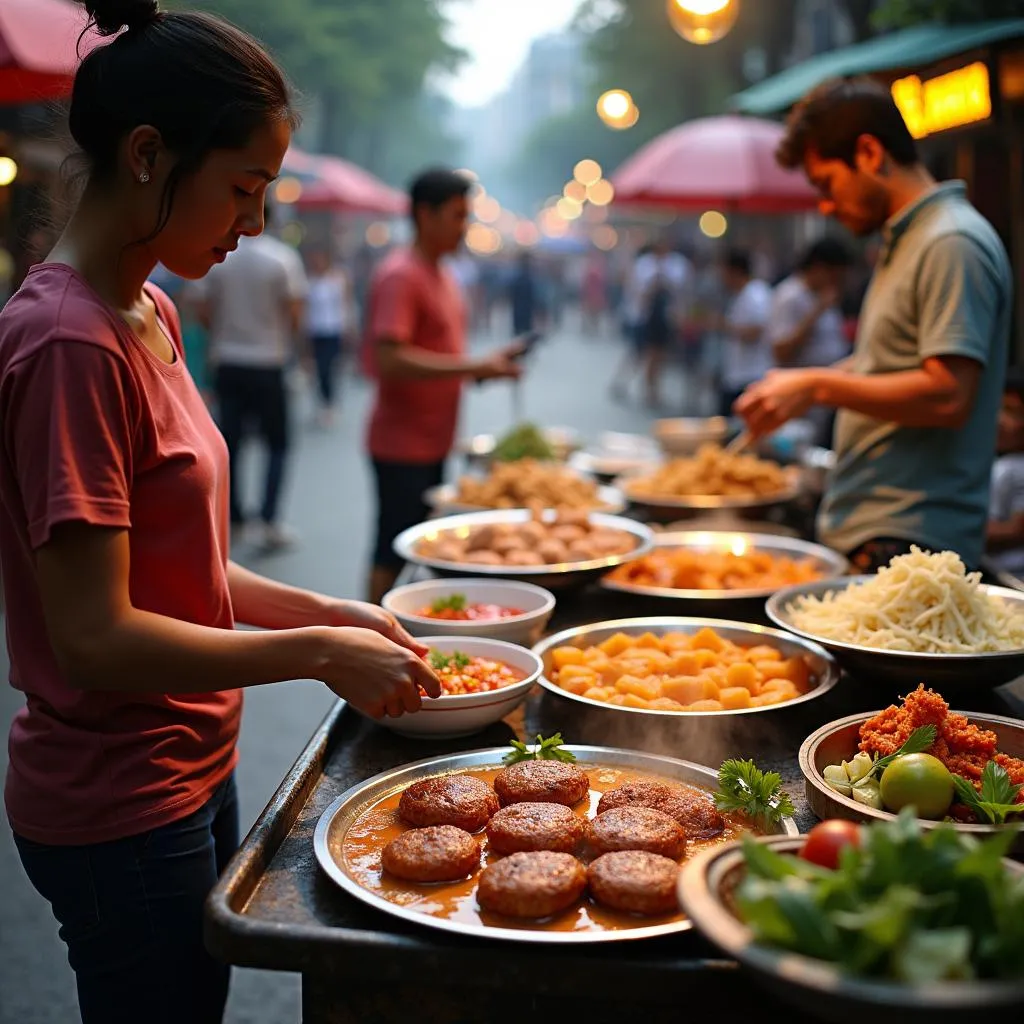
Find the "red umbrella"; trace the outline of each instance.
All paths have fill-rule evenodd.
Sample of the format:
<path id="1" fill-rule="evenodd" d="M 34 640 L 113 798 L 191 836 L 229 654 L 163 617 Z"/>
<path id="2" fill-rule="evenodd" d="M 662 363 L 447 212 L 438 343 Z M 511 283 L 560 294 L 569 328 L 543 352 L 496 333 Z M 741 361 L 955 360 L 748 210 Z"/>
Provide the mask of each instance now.
<path id="1" fill-rule="evenodd" d="M 407 197 L 401 192 L 387 185 L 368 172 L 339 157 L 308 154 L 291 146 L 285 158 L 282 173 L 298 178 L 302 187 L 295 205 L 302 210 L 328 210 L 386 216 L 404 215 L 408 208 Z"/>
<path id="2" fill-rule="evenodd" d="M 13 104 L 47 101 L 64 96 L 70 92 L 78 59 L 78 40 L 88 20 L 83 7 L 64 0 L 0 0 L 0 104 Z M 82 41 L 82 54 L 102 40 L 91 32 Z"/>
<path id="3" fill-rule="evenodd" d="M 779 214 L 812 211 L 820 200 L 802 174 L 780 169 L 773 156 L 785 128 L 776 122 L 739 116 L 724 116 L 692 120 L 655 138 L 621 166 L 612 179 L 617 204 L 660 206 L 688 212 L 701 212 L 714 208 L 753 214 Z"/>

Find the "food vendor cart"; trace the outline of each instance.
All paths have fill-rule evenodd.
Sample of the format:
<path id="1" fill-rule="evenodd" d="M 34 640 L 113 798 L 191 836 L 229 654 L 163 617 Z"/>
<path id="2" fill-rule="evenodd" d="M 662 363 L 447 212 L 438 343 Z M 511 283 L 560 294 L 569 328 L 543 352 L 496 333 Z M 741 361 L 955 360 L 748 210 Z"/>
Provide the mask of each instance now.
<path id="1" fill-rule="evenodd" d="M 693 931 L 653 939 L 560 946 L 471 938 L 409 923 L 360 903 L 335 886 L 319 868 L 314 852 L 314 832 L 320 816 L 341 793 L 378 773 L 409 762 L 561 732 L 567 743 L 635 747 L 716 767 L 725 757 L 748 757 L 781 774 L 796 807 L 796 822 L 804 832 L 816 821 L 808 806 L 796 755 L 802 741 L 822 723 L 851 713 L 874 711 L 899 696 L 849 676 L 818 700 L 751 717 L 746 726 L 707 727 L 698 716 L 674 716 L 672 722 L 633 729 L 626 744 L 616 714 L 582 712 L 579 705 L 539 689 L 505 721 L 471 737 L 455 740 L 407 739 L 365 719 L 340 701 L 327 716 L 231 862 L 207 903 L 206 931 L 208 947 L 223 960 L 242 966 L 301 973 L 303 1024 L 381 1024 L 410 1017 L 440 1024 L 476 1021 L 504 1024 L 540 1014 L 549 1020 L 677 1022 L 695 1012 L 711 1013 L 719 1020 L 739 1020 L 775 1006 L 731 961 L 722 958 Z M 587 587 L 562 594 L 549 631 L 645 612 L 629 596 Z M 1023 716 L 1024 690 L 1019 683 L 978 693 L 971 710 Z M 785 1008 L 789 1021 L 818 1020 Z"/>

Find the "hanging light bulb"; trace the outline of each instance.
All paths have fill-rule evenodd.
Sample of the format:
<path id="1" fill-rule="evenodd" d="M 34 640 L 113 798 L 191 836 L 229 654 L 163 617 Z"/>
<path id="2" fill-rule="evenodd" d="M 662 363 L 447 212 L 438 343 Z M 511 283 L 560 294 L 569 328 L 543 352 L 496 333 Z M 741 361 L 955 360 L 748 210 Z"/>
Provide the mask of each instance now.
<path id="1" fill-rule="evenodd" d="M 687 41 L 699 45 L 707 45 L 715 42 L 722 38 L 731 30 L 737 19 L 739 11 L 739 0 L 667 0 L 668 17 L 674 30 Z"/>

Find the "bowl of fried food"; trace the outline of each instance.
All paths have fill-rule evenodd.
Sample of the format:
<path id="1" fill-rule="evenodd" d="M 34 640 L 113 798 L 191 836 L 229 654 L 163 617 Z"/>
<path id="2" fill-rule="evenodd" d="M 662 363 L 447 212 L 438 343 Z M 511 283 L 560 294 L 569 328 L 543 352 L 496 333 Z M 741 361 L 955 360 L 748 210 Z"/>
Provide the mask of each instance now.
<path id="1" fill-rule="evenodd" d="M 654 534 L 648 526 L 627 518 L 597 512 L 513 509 L 466 513 L 429 520 L 403 532 L 394 542 L 394 551 L 407 562 L 427 568 L 439 575 L 520 579 L 552 590 L 579 585 L 597 577 L 632 558 L 645 554 L 653 544 Z"/>
<path id="2" fill-rule="evenodd" d="M 846 670 L 864 685 L 913 688 L 924 679 L 951 694 L 964 694 L 1005 684 L 1024 674 L 1024 592 L 981 584 L 980 573 L 969 573 L 954 551 L 927 552 L 914 546 L 910 553 L 897 556 L 873 575 L 848 577 L 796 585 L 776 592 L 766 603 L 766 614 L 777 626 L 829 648 Z"/>
<path id="3" fill-rule="evenodd" d="M 424 495 L 424 501 L 438 512 L 478 511 L 487 509 L 552 508 L 560 511 L 581 510 L 617 513 L 625 509 L 625 501 L 621 493 L 611 487 L 601 487 L 590 477 L 570 469 L 560 463 L 525 458 L 517 461 L 494 463 L 487 474 L 482 476 L 464 475 L 454 484 L 448 484 L 433 488 Z"/>
<path id="4" fill-rule="evenodd" d="M 763 601 L 778 589 L 798 584 L 840 576 L 849 565 L 843 556 L 823 546 L 786 536 L 740 532 L 683 531 L 659 533 L 652 551 L 615 569 L 601 580 L 602 587 L 617 592 L 689 603 L 733 601 Z"/>
<path id="5" fill-rule="evenodd" d="M 946 824 L 926 831 L 908 809 L 896 819 L 859 826 L 843 821 L 824 821 L 804 836 L 747 838 L 703 851 L 685 865 L 678 879 L 679 902 L 699 933 L 733 959 L 774 997 L 814 1019 L 841 1024 L 957 1024 L 964 1021 L 1019 1019 L 1024 1007 L 1024 866 L 1005 858 L 1013 835 L 1006 833 L 979 840 Z"/>
<path id="6" fill-rule="evenodd" d="M 625 476 L 616 484 L 631 503 L 656 513 L 673 514 L 681 510 L 736 509 L 762 509 L 792 501 L 800 492 L 800 472 L 794 468 L 785 469 L 778 464 L 749 453 L 735 454 L 713 445 L 704 445 L 694 457 L 675 458 L 665 463 L 654 472 Z"/>

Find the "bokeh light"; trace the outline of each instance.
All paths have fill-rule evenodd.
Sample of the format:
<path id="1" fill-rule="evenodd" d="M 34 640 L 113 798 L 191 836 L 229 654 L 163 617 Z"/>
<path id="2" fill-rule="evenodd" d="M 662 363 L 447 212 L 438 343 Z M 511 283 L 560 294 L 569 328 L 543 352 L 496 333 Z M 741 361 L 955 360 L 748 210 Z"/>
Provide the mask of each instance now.
<path id="1" fill-rule="evenodd" d="M 518 245 L 525 247 L 531 247 L 537 244 L 540 239 L 540 230 L 533 222 L 524 220 L 519 222 L 516 226 L 513 233 L 513 238 Z"/>
<path id="2" fill-rule="evenodd" d="M 366 241 L 368 245 L 374 248 L 380 248 L 386 246 L 390 240 L 391 236 L 391 231 L 389 225 L 383 222 L 375 222 L 368 225 L 365 234 Z"/>
<path id="3" fill-rule="evenodd" d="M 585 201 L 587 193 L 586 185 L 575 179 L 566 184 L 564 190 L 564 196 L 576 202 L 581 204 Z"/>
<path id="4" fill-rule="evenodd" d="M 306 236 L 306 226 L 300 221 L 294 220 L 284 225 L 280 230 L 281 239 L 287 244 L 297 248 L 301 245 Z"/>
<path id="5" fill-rule="evenodd" d="M 631 127 L 639 119 L 639 112 L 629 92 L 621 89 L 612 89 L 603 93 L 597 101 L 597 112 L 602 121 L 609 127 L 616 129 Z"/>
<path id="6" fill-rule="evenodd" d="M 473 204 L 473 211 L 477 219 L 486 224 L 494 223 L 500 218 L 502 211 L 500 204 L 496 199 L 490 196 L 483 194 L 474 199 Z"/>
<path id="7" fill-rule="evenodd" d="M 281 178 L 277 183 L 275 189 L 275 196 L 278 202 L 287 205 L 293 204 L 300 199 L 303 191 L 302 183 L 297 178 L 290 176 L 286 176 Z"/>
<path id="8" fill-rule="evenodd" d="M 727 35 L 736 22 L 739 11 L 739 0 L 667 0 L 668 18 L 674 30 L 687 41 L 699 45 L 707 45 L 715 42 Z"/>
<path id="9" fill-rule="evenodd" d="M 503 243 L 500 233 L 494 228 L 482 223 L 474 223 L 469 226 L 466 235 L 466 245 L 473 252 L 479 255 L 493 255 L 501 249 Z"/>
<path id="10" fill-rule="evenodd" d="M 556 207 L 551 207 L 542 211 L 539 218 L 541 232 L 546 236 L 555 238 L 564 236 L 569 231 L 569 224 L 559 213 Z"/>
<path id="11" fill-rule="evenodd" d="M 600 165 L 597 161 L 590 159 L 583 159 L 577 163 L 574 169 L 574 179 L 585 187 L 593 184 L 597 181 L 601 179 L 603 171 Z"/>
<path id="12" fill-rule="evenodd" d="M 557 212 L 564 220 L 569 221 L 577 219 L 582 215 L 583 208 L 581 203 L 564 196 L 557 203 L 555 208 Z"/>
<path id="13" fill-rule="evenodd" d="M 594 245 L 598 248 L 604 251 L 609 251 L 615 248 L 618 243 L 619 239 L 618 233 L 615 228 L 605 224 L 597 226 L 594 230 L 591 237 Z"/>
<path id="14" fill-rule="evenodd" d="M 0 158 L 0 187 L 5 187 L 11 185 L 17 177 L 19 169 L 18 165 L 14 159 L 8 156 L 4 156 Z"/>
<path id="15" fill-rule="evenodd" d="M 611 203 L 614 197 L 614 188 L 610 181 L 605 179 L 601 179 L 587 188 L 587 199 L 596 206 L 606 206 Z"/>
<path id="16" fill-rule="evenodd" d="M 728 227 L 728 222 L 726 216 L 717 211 L 712 210 L 704 213 L 699 220 L 699 229 L 707 238 L 716 239 L 723 237 L 727 233 Z"/>

